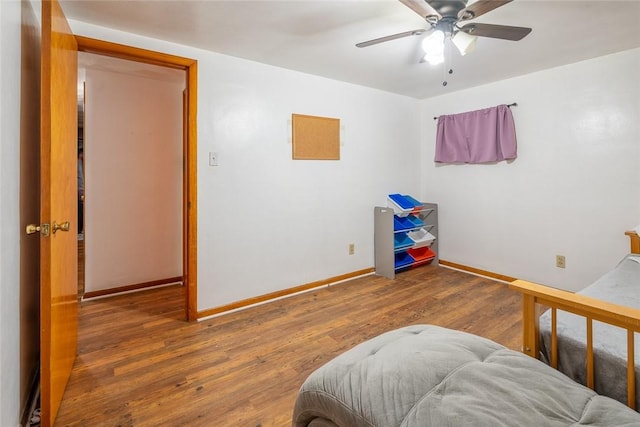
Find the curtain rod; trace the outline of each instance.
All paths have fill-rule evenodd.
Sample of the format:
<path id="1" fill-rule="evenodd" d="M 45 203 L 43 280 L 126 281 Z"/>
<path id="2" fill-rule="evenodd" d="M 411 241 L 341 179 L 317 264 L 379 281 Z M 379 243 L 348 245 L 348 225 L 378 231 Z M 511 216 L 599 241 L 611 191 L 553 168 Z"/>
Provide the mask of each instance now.
<path id="1" fill-rule="evenodd" d="M 510 104 L 507 104 L 507 107 L 517 106 L 518 104 L 515 102 L 514 102 Z M 435 117 L 432 119 L 436 120 L 440 117 Z"/>

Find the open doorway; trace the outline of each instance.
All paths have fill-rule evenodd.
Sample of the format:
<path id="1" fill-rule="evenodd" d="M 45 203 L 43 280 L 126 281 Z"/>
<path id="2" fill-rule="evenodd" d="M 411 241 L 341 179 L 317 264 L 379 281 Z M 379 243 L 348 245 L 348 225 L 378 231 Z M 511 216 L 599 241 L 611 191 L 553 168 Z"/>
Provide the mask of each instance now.
<path id="1" fill-rule="evenodd" d="M 78 228 L 78 245 L 77 249 L 78 259 L 78 300 L 83 298 L 85 290 L 85 278 L 84 280 L 85 264 L 84 231 L 84 158 L 84 113 L 85 107 L 84 102 L 85 98 L 84 75 L 84 71 L 83 67 L 79 66 L 78 73 L 77 98 L 77 109 L 78 113 L 77 122 L 78 129 L 77 134 L 77 175 L 78 197 L 78 216 L 77 220 Z"/>
<path id="2" fill-rule="evenodd" d="M 80 253 L 79 276 L 84 297 L 94 297 L 169 284 L 181 283 L 183 276 L 182 212 L 183 187 L 183 93 L 185 89 L 185 71 L 80 51 L 78 55 L 79 77 L 78 92 L 82 94 L 82 127 L 78 144 L 78 182 L 79 234 L 78 247 L 84 249 L 84 254 Z"/>
<path id="3" fill-rule="evenodd" d="M 121 118 L 96 132 L 104 141 L 93 144 L 90 129 L 92 125 L 91 108 L 99 103 L 86 83 L 90 79 L 84 71 L 82 110 L 82 153 L 85 195 L 83 206 L 84 216 L 84 228 L 79 245 L 79 277 L 84 283 L 82 291 L 86 295 L 96 296 L 182 281 L 185 289 L 185 318 L 195 320 L 197 314 L 195 292 L 196 250 L 196 175 L 195 171 L 196 109 L 196 62 L 192 60 L 81 37 L 77 37 L 80 56 L 89 55 L 93 62 L 91 74 L 100 82 L 98 87 L 110 98 L 115 91 L 104 87 L 113 81 L 122 79 L 124 74 L 135 75 L 136 83 L 129 82 L 128 97 L 114 102 Z M 127 183 L 123 170 L 137 172 L 136 183 L 145 182 L 126 200 L 114 203 L 113 196 L 93 205 L 93 191 L 108 192 L 108 187 L 96 185 L 93 167 L 102 166 L 111 156 L 111 171 L 105 175 L 110 186 L 120 180 L 121 188 L 136 187 Z M 154 101 L 166 85 L 171 87 L 172 106 L 178 125 L 171 130 L 159 130 L 168 120 L 157 111 L 151 113 L 148 109 L 136 118 L 130 117 L 145 109 L 133 105 L 136 98 L 149 101 L 157 108 L 158 100 Z M 138 124 L 147 121 L 147 128 L 129 128 L 105 143 L 104 135 L 120 127 L 123 122 Z M 98 270 L 115 271 L 121 276 L 112 277 L 109 282 L 96 283 L 95 261 L 103 262 Z M 95 245 L 100 240 L 108 240 L 123 229 L 130 240 L 120 249 L 114 247 L 113 240 Z M 146 276 L 135 273 L 128 279 L 122 277 L 124 269 L 130 273 L 137 263 L 154 271 L 154 275 Z M 91 227 L 96 213 L 103 214 L 113 204 L 117 205 L 113 215 L 104 215 L 99 229 Z M 116 258 L 138 243 L 153 250 L 138 250 L 138 254 Z M 177 144 L 160 142 L 164 134 L 171 134 Z M 137 214 L 133 215 L 133 206 L 142 201 Z M 103 110 L 96 112 L 98 118 L 108 113 Z M 142 86 L 148 86 L 141 95 L 137 89 Z M 169 200 L 169 204 L 159 204 L 158 200 Z M 150 193 L 162 196 L 151 200 Z M 161 243 L 158 237 L 169 237 Z M 87 269 L 81 269 L 81 264 L 87 264 Z M 166 253 L 178 249 L 173 255 Z M 86 65 L 82 58 L 78 63 Z"/>

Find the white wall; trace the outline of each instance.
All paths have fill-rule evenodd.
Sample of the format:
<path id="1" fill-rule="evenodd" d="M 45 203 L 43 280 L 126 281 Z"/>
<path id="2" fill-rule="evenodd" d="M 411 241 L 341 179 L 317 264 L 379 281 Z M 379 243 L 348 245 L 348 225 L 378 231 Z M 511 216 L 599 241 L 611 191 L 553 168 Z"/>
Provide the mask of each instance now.
<path id="1" fill-rule="evenodd" d="M 422 195 L 425 200 L 439 203 L 440 259 L 571 290 L 579 290 L 616 265 L 629 248 L 624 231 L 640 223 L 640 85 L 637 75 L 640 64 L 640 48 L 421 101 L 423 159 L 425 163 Z M 434 116 L 457 113 L 512 102 L 519 103 L 512 110 L 515 119 L 518 142 L 518 160 L 491 165 L 437 165 L 433 162 L 436 130 Z M 555 254 L 566 255 L 566 269 L 555 268 Z"/>
<path id="2" fill-rule="evenodd" d="M 86 70 L 85 149 L 85 291 L 90 292 L 182 276 L 182 94 L 185 80 L 184 72 L 176 72 L 174 79 L 162 80 L 90 68 Z"/>
<path id="3" fill-rule="evenodd" d="M 198 309 L 202 310 L 373 266 L 373 206 L 385 203 L 386 195 L 393 192 L 418 194 L 420 165 L 418 136 L 420 131 L 416 100 L 214 53 L 71 21 L 72 28 L 76 34 L 198 59 Z M 289 122 L 292 113 L 297 113 L 340 118 L 344 130 L 340 161 L 292 161 Z M 220 166 L 208 166 L 209 151 L 219 152 Z M 348 243 L 355 243 L 356 255 L 348 255 Z"/>
<path id="4" fill-rule="evenodd" d="M 19 1 L 0 1 L 0 10 L 0 101 L 0 225 L 0 303 L 0 426 L 14 426 L 19 423 L 20 413 L 20 326 L 20 301 L 19 259 L 20 237 L 19 204 L 20 160 L 19 156 L 20 140 L 20 85 L 21 55 L 20 43 L 21 37 L 21 5 Z"/>

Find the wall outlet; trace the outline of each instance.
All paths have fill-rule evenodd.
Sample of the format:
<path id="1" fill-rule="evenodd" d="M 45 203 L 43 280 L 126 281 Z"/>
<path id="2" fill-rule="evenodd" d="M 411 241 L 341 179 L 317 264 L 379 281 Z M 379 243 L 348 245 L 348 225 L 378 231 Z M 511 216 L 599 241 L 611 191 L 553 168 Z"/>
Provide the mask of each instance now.
<path id="1" fill-rule="evenodd" d="M 566 267 L 565 256 L 561 255 L 556 255 L 556 267 L 560 268 L 564 268 Z"/>
<path id="2" fill-rule="evenodd" d="M 353 255 L 355 252 L 355 245 L 354 243 L 350 243 L 349 246 L 349 250 L 348 248 L 349 254 L 349 255 Z"/>

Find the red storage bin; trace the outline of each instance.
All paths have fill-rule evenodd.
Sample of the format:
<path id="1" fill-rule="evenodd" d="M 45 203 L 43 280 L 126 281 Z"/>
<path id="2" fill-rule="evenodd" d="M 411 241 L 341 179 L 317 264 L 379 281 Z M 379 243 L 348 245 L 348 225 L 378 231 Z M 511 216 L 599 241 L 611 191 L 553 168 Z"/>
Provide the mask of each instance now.
<path id="1" fill-rule="evenodd" d="M 427 247 L 422 247 L 418 248 L 412 248 L 407 251 L 409 255 L 413 258 L 415 262 L 420 264 L 429 263 L 434 259 L 436 255 L 431 248 Z"/>

